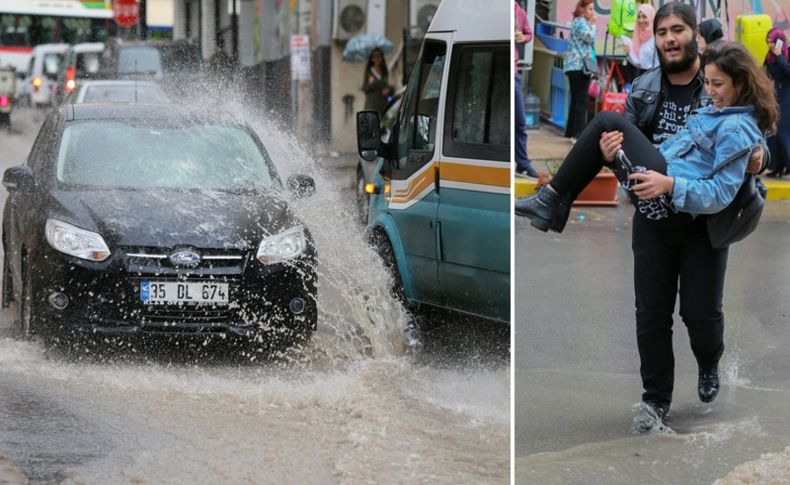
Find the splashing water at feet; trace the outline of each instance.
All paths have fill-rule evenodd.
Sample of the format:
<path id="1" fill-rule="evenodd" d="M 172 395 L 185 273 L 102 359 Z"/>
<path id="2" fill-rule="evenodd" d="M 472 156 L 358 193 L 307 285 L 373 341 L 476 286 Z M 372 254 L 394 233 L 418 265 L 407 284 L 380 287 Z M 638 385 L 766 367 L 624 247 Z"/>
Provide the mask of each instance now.
<path id="1" fill-rule="evenodd" d="M 665 424 L 666 416 L 662 417 L 660 412 L 652 405 L 644 402 L 641 402 L 633 406 L 635 414 L 633 420 L 631 429 L 634 434 L 675 433 L 672 429 Z"/>

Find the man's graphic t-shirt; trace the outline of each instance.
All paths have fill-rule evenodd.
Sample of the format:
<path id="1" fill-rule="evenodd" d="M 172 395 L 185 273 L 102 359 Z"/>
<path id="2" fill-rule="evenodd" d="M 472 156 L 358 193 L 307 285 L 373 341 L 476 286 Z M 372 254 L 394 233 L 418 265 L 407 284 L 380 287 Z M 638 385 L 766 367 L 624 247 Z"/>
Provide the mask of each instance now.
<path id="1" fill-rule="evenodd" d="M 673 136 L 686 126 L 687 118 L 692 109 L 694 92 L 698 85 L 698 81 L 695 79 L 686 85 L 678 85 L 666 84 L 667 94 L 662 103 L 658 108 L 653 122 L 652 137 L 652 142 L 656 147 Z"/>

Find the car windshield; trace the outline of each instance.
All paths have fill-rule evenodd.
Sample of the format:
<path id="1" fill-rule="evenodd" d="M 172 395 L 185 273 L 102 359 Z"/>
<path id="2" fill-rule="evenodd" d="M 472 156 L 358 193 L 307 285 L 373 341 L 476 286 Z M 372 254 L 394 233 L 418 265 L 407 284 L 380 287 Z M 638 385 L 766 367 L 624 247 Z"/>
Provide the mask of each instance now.
<path id="1" fill-rule="evenodd" d="M 160 52 L 154 48 L 145 46 L 139 47 L 127 47 L 120 50 L 118 56 L 118 69 L 119 73 L 124 74 L 162 75 L 162 66 Z"/>
<path id="2" fill-rule="evenodd" d="M 188 190 L 199 189 L 233 192 L 261 192 L 273 187 L 275 183 L 266 160 L 251 135 L 241 128 L 208 124 L 186 124 L 178 125 L 135 120 L 93 120 L 71 123 L 65 128 L 60 146 L 56 171 L 57 181 L 72 186 L 104 188 L 137 189 L 163 188 Z"/>
<path id="3" fill-rule="evenodd" d="M 168 102 L 166 95 L 156 86 L 142 84 L 137 86 L 130 84 L 122 85 L 90 85 L 85 87 L 85 93 L 76 101 L 84 103 L 162 103 Z"/>

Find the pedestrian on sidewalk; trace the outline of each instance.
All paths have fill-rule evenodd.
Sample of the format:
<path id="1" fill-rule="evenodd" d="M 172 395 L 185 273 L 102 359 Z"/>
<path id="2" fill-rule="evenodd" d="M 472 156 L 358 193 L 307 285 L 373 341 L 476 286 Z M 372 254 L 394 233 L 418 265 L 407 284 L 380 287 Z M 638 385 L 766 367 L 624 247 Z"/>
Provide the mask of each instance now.
<path id="1" fill-rule="evenodd" d="M 572 142 L 579 136 L 586 123 L 588 88 L 592 77 L 584 71 L 585 60 L 595 60 L 594 47 L 597 29 L 596 25 L 597 17 L 595 13 L 593 0 L 578 0 L 574 11 L 570 29 L 568 46 L 564 54 L 564 71 L 569 80 L 570 92 L 570 106 L 565 133 L 565 137 L 570 138 Z"/>
<path id="2" fill-rule="evenodd" d="M 723 38 L 722 26 L 718 19 L 712 18 L 701 21 L 697 30 L 697 36 L 698 50 L 701 55 L 704 52 L 708 45 L 718 40 Z"/>
<path id="3" fill-rule="evenodd" d="M 634 164 L 654 169 L 652 174 L 634 178 L 652 182 L 637 190 L 640 197 L 653 197 L 661 192 L 659 179 L 665 184 L 663 191 L 672 194 L 670 209 L 662 220 L 653 220 L 639 210 L 635 210 L 632 227 L 637 340 L 643 388 L 642 405 L 634 421 L 634 431 L 648 432 L 663 424 L 671 404 L 674 380 L 674 358 L 672 344 L 673 315 L 677 296 L 680 291 L 680 314 L 689 332 L 692 348 L 698 364 L 698 397 L 705 402 L 714 401 L 719 389 L 718 363 L 724 349 L 723 337 L 724 319 L 722 311 L 723 286 L 728 250 L 711 248 L 704 215 L 692 216 L 706 212 L 704 198 L 720 207 L 726 202 L 692 191 L 703 187 L 697 180 L 711 162 L 696 150 L 693 157 L 675 152 L 680 145 L 671 138 L 686 126 L 689 112 L 712 104 L 712 99 L 703 92 L 704 78 L 696 44 L 696 13 L 689 5 L 670 1 L 656 11 L 653 27 L 660 68 L 648 72 L 636 79 L 626 103 L 625 122 L 609 112 L 590 126 L 590 135 L 571 150 L 569 157 L 598 153 L 597 161 L 611 163 L 617 150 L 623 149 L 627 134 L 629 157 Z M 586 184 L 585 180 L 594 169 L 584 175 L 569 176 L 557 174 L 552 185 L 560 195 L 558 203 L 548 189 L 542 190 L 543 198 L 552 199 L 549 217 L 551 230 L 562 232 L 569 214 L 571 203 Z M 764 150 L 758 149 L 749 159 L 747 172 L 756 174 L 764 163 Z M 731 120 L 706 108 L 698 122 Z M 667 160 L 685 180 L 676 185 L 677 178 L 664 178 Z M 748 131 L 738 128 L 743 145 L 756 138 L 752 121 Z M 517 201 L 517 211 L 527 215 L 538 201 Z M 723 82 L 734 77 L 726 70 L 735 66 L 734 62 L 717 68 L 728 77 L 712 71 Z M 651 146 L 659 146 L 667 140 L 669 160 Z M 748 107 L 730 108 L 742 112 L 732 116 L 749 120 Z M 729 199 L 734 195 L 731 180 L 724 183 Z M 763 103 L 774 98 L 770 89 L 759 98 Z M 714 103 L 723 99 L 717 88 L 712 90 Z M 709 59 L 719 59 L 719 52 L 712 52 Z M 742 160 L 737 167 L 742 171 L 747 163 Z M 756 82 L 761 77 L 747 70 Z"/>
<path id="4" fill-rule="evenodd" d="M 515 120 L 515 172 L 517 177 L 526 177 L 537 178 L 538 174 L 528 157 L 527 146 L 527 128 L 525 112 L 522 79 L 518 67 L 518 62 L 520 58 L 518 44 L 523 45 L 531 42 L 533 36 L 526 13 L 516 0 L 514 1 L 515 17 L 515 26 L 514 41 L 518 47 L 514 51 L 514 65 L 515 77 L 514 82 L 515 94 L 514 98 L 515 102 L 514 112 Z"/>
<path id="5" fill-rule="evenodd" d="M 768 176 L 779 177 L 790 174 L 790 61 L 788 57 L 788 48 L 784 32 L 778 28 L 773 28 L 767 35 L 766 41 L 769 49 L 764 62 L 765 68 L 773 82 L 780 110 L 779 127 L 776 134 L 768 139 L 768 145 L 771 155 L 771 164 Z"/>
<path id="6" fill-rule="evenodd" d="M 378 48 L 374 48 L 371 52 L 365 68 L 363 84 L 361 89 L 365 94 L 365 99 L 364 110 L 376 110 L 381 120 L 388 104 L 388 98 L 391 94 L 392 88 L 389 83 L 388 76 L 388 68 L 385 60 L 383 51 Z"/>

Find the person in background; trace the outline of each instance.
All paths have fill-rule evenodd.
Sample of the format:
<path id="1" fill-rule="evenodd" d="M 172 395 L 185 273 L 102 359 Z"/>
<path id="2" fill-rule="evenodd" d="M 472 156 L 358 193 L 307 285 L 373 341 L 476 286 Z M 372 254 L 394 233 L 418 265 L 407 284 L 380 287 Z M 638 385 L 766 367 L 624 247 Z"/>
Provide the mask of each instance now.
<path id="1" fill-rule="evenodd" d="M 767 35 L 766 41 L 769 48 L 764 63 L 767 73 L 773 81 L 780 112 L 779 125 L 776 135 L 768 138 L 767 142 L 771 156 L 771 164 L 768 176 L 777 177 L 790 174 L 790 66 L 788 56 L 788 47 L 785 34 L 780 28 L 773 28 Z"/>
<path id="2" fill-rule="evenodd" d="M 712 18 L 710 19 L 704 20 L 699 24 L 696 37 L 698 46 L 698 50 L 700 54 L 704 53 L 707 45 L 715 41 L 723 38 L 722 26 L 718 19 Z"/>
<path id="3" fill-rule="evenodd" d="M 658 66 L 658 58 L 656 53 L 655 44 L 653 33 L 653 20 L 655 16 L 655 8 L 649 4 L 639 4 L 637 11 L 637 16 L 636 29 L 632 39 L 625 36 L 622 37 L 626 48 L 629 62 L 643 72 Z"/>
<path id="4" fill-rule="evenodd" d="M 578 0 L 573 15 L 573 19 L 570 26 L 569 43 L 564 55 L 564 71 L 569 80 L 570 90 L 570 107 L 564 136 L 570 138 L 573 143 L 585 127 L 589 84 L 592 77 L 583 72 L 584 59 L 594 58 L 594 44 L 596 37 L 596 25 L 597 17 L 595 13 L 593 0 Z"/>
<path id="5" fill-rule="evenodd" d="M 516 165 L 515 172 L 517 177 L 528 177 L 537 178 L 538 174 L 528 157 L 527 148 L 527 127 L 525 117 L 522 79 L 518 70 L 519 48 L 514 49 L 515 77 L 514 85 L 515 89 L 515 94 L 514 98 L 515 102 L 515 161 Z M 516 44 L 525 44 L 531 41 L 533 35 L 529 25 L 526 13 L 517 2 L 514 1 L 515 17 L 515 27 L 514 40 Z"/>
<path id="6" fill-rule="evenodd" d="M 383 51 L 378 48 L 374 48 L 371 52 L 365 68 L 364 81 L 361 89 L 365 94 L 365 101 L 364 110 L 377 110 L 380 120 L 388 104 L 388 99 L 391 89 L 388 79 L 388 68 L 386 64 Z"/>

